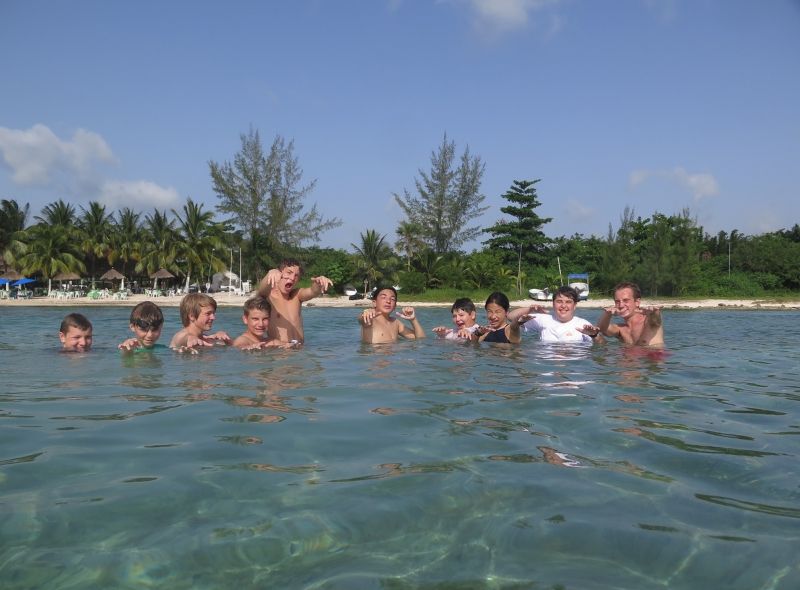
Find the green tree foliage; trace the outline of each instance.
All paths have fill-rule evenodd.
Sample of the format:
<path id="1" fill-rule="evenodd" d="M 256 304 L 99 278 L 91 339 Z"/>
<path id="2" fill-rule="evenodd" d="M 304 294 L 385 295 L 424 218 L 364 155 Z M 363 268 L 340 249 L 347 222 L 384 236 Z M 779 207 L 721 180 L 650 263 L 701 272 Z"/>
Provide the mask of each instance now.
<path id="1" fill-rule="evenodd" d="M 317 242 L 321 233 L 342 224 L 339 219 L 323 219 L 315 204 L 306 210 L 304 202 L 316 184 L 315 180 L 303 186 L 302 181 L 303 171 L 294 152 L 294 142 L 286 142 L 279 134 L 275 137 L 268 154 L 264 153 L 258 131 L 251 128 L 248 134 L 241 134 L 241 150 L 235 154 L 233 163 L 225 162 L 221 164 L 209 160 L 210 173 L 214 190 L 220 200 L 217 210 L 231 216 L 229 221 L 246 233 L 255 255 L 248 258 L 256 267 L 251 270 L 254 275 L 260 275 L 264 265 L 274 266 L 290 247 L 297 247 L 309 241 Z"/>
<path id="2" fill-rule="evenodd" d="M 48 279 L 48 293 L 52 287 L 52 277 L 61 272 L 71 272 L 80 273 L 85 272 L 85 265 L 81 258 L 82 253 L 78 245 L 69 232 L 64 231 L 63 226 L 40 223 L 27 229 L 25 242 L 18 258 L 12 261 L 19 271 L 26 275 L 40 273 L 44 279 Z"/>
<path id="3" fill-rule="evenodd" d="M 23 236 L 23 232 L 26 227 L 29 213 L 29 205 L 25 204 L 22 208 L 17 201 L 12 199 L 11 200 L 3 199 L 0 203 L 0 255 L 7 259 L 13 255 L 13 250 L 17 249 L 21 244 L 20 240 Z"/>
<path id="4" fill-rule="evenodd" d="M 532 180 L 514 180 L 511 187 L 501 196 L 512 204 L 500 208 L 501 212 L 512 217 L 511 221 L 500 221 L 482 231 L 494 236 L 484 242 L 488 247 L 499 252 L 504 263 L 508 265 L 513 264 L 519 272 L 522 267 L 547 265 L 549 256 L 548 247 L 551 241 L 544 233 L 543 226 L 550 222 L 553 218 L 540 218 L 534 210 L 542 204 L 538 199 L 535 186 L 540 180 Z"/>
<path id="5" fill-rule="evenodd" d="M 182 213 L 172 210 L 178 224 L 178 239 L 176 257 L 179 261 L 181 269 L 185 274 L 186 282 L 185 288 L 187 293 L 194 270 L 202 276 L 202 269 L 208 266 L 216 250 L 222 252 L 224 247 L 223 236 L 225 232 L 225 225 L 213 221 L 213 213 L 209 211 L 203 211 L 203 206 L 188 198 L 182 209 Z"/>
<path id="6" fill-rule="evenodd" d="M 105 206 L 96 201 L 91 201 L 88 208 L 81 207 L 81 215 L 77 222 L 78 234 L 80 241 L 80 247 L 88 259 L 90 273 L 93 284 L 96 276 L 97 259 L 108 259 L 110 254 L 114 220 L 113 214 L 107 214 Z"/>
<path id="7" fill-rule="evenodd" d="M 161 212 L 156 209 L 152 215 L 145 215 L 143 245 L 140 258 L 135 267 L 136 272 L 143 273 L 147 276 L 162 268 L 174 273 L 178 273 L 179 269 L 176 263 L 178 239 L 173 220 L 169 219 L 166 212 Z"/>
<path id="8" fill-rule="evenodd" d="M 395 247 L 396 252 L 405 254 L 407 271 L 410 271 L 412 260 L 417 253 L 424 249 L 425 243 L 422 239 L 423 228 L 420 224 L 408 221 L 401 221 L 396 229 L 396 233 L 398 238 Z"/>
<path id="9" fill-rule="evenodd" d="M 108 262 L 113 266 L 117 260 L 122 262 L 120 272 L 127 277 L 131 269 L 130 264 L 140 257 L 142 248 L 142 229 L 140 219 L 141 215 L 128 208 L 122 208 L 116 217 L 116 221 L 111 236 L 111 248 Z"/>
<path id="10" fill-rule="evenodd" d="M 687 210 L 678 215 L 666 216 L 656 212 L 650 219 L 634 218 L 634 211 L 626 206 L 621 219 L 620 227 L 615 233 L 610 225 L 608 236 L 600 257 L 595 286 L 609 293 L 618 282 L 632 280 L 638 283 L 646 295 L 682 295 L 687 293 L 699 278 L 700 266 L 700 254 L 702 247 L 701 232 Z"/>
<path id="11" fill-rule="evenodd" d="M 415 178 L 417 196 L 405 189 L 402 196 L 394 192 L 394 198 L 405 214 L 408 222 L 421 228 L 420 238 L 438 255 L 456 250 L 462 245 L 480 235 L 481 227 L 467 225 L 488 209 L 481 206 L 486 197 L 479 193 L 485 165 L 479 156 L 471 157 L 468 146 L 462 154 L 459 165 L 455 168 L 455 142 L 448 141 L 446 133 L 439 148 L 431 154 L 431 168 L 428 173 L 419 168 L 419 178 Z"/>
<path id="12" fill-rule="evenodd" d="M 364 233 L 360 234 L 361 240 L 361 245 L 351 244 L 355 251 L 355 257 L 356 275 L 359 280 L 364 282 L 365 292 L 381 281 L 391 279 L 396 265 L 396 258 L 385 240 L 386 236 L 380 235 L 375 230 L 369 229 Z"/>

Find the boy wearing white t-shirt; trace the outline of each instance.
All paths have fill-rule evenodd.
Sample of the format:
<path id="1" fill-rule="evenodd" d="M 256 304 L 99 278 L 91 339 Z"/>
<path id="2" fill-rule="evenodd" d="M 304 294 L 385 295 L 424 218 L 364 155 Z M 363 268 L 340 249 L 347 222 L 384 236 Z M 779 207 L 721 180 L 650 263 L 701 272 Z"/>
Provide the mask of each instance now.
<path id="1" fill-rule="evenodd" d="M 587 343 L 603 341 L 603 337 L 598 328 L 587 321 L 574 315 L 579 298 L 578 292 L 574 288 L 567 286 L 562 286 L 553 294 L 552 315 L 540 304 L 533 304 L 526 308 L 515 309 L 508 314 L 508 320 L 513 321 L 524 322 L 524 329 L 539 331 L 543 342 L 583 342 Z"/>

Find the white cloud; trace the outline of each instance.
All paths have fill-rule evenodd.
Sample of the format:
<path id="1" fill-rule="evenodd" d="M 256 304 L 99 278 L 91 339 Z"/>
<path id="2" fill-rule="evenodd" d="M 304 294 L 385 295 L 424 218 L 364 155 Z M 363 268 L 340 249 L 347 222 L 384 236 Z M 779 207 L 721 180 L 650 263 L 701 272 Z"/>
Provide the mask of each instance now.
<path id="1" fill-rule="evenodd" d="M 695 201 L 699 201 L 705 198 L 719 195 L 719 186 L 717 181 L 713 175 L 708 173 L 688 173 L 683 167 L 677 167 L 671 170 L 636 170 L 630 173 L 629 178 L 629 186 L 634 189 L 653 178 L 660 178 L 679 185 L 689 190 L 692 194 Z"/>
<path id="2" fill-rule="evenodd" d="M 108 178 L 103 171 L 104 165 L 116 162 L 113 152 L 103 137 L 96 133 L 79 128 L 69 140 L 61 139 L 45 125 L 37 124 L 25 131 L 0 127 L 0 154 L 11 171 L 11 181 L 20 186 L 39 186 L 57 193 L 65 193 L 94 199 L 113 208 L 128 207 L 135 209 L 176 207 L 181 200 L 177 190 L 171 187 L 166 188 L 147 180 L 128 181 Z"/>
<path id="3" fill-rule="evenodd" d="M 468 6 L 474 17 L 474 23 L 477 29 L 483 33 L 500 33 L 523 28 L 528 25 L 534 13 L 548 6 L 558 3 L 562 0 L 450 0 L 451 2 Z M 548 35 L 554 34 L 560 27 L 560 21 L 556 18 L 549 27 Z"/>
<path id="4" fill-rule="evenodd" d="M 177 207 L 181 200 L 177 190 L 171 187 L 165 188 L 149 181 L 105 181 L 100 188 L 100 196 L 99 201 L 113 209 L 118 209 L 124 207 L 129 207 L 135 210 L 144 209 L 155 207 L 161 209 Z"/>
<path id="5" fill-rule="evenodd" d="M 564 211 L 569 220 L 573 222 L 581 222 L 593 219 L 597 211 L 593 208 L 585 205 L 574 199 L 568 199 L 564 207 Z"/>
<path id="6" fill-rule="evenodd" d="M 95 133 L 81 129 L 77 130 L 70 141 L 61 140 L 47 126 L 37 124 L 27 130 L 17 130 L 0 127 L 0 151 L 5 162 L 12 171 L 12 180 L 19 185 L 49 185 L 55 176 L 62 175 L 84 177 L 89 174 L 96 162 L 111 163 L 115 161 L 112 151 L 103 138 Z"/>

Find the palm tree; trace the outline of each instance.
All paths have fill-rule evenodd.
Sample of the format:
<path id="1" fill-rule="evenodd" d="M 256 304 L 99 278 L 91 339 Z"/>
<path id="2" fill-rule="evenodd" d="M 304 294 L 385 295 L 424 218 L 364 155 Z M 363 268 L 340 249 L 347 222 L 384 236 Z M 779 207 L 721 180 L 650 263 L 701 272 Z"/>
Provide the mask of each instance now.
<path id="1" fill-rule="evenodd" d="M 27 204 L 21 208 L 15 199 L 9 200 L 3 199 L 0 203 L 0 255 L 6 260 L 13 257 L 13 252 L 18 250 L 22 244 L 21 240 L 26 225 L 29 212 L 29 205 Z"/>
<path id="2" fill-rule="evenodd" d="M 18 269 L 25 274 L 41 273 L 44 278 L 48 279 L 48 294 L 52 288 L 52 277 L 61 272 L 73 272 L 80 273 L 85 272 L 85 266 L 80 257 L 81 253 L 70 233 L 63 231 L 63 226 L 40 223 L 29 228 L 26 232 L 25 242 L 20 254 L 15 260 Z"/>
<path id="3" fill-rule="evenodd" d="M 153 214 L 145 217 L 143 244 L 140 258 L 135 267 L 135 271 L 139 273 L 151 274 L 162 268 L 174 272 L 179 272 L 175 262 L 177 251 L 176 247 L 177 241 L 176 232 L 173 221 L 168 218 L 166 212 L 160 212 L 156 209 Z"/>
<path id="4" fill-rule="evenodd" d="M 80 231 L 80 248 L 87 256 L 89 260 L 93 286 L 95 278 L 96 262 L 98 258 L 109 258 L 111 247 L 111 236 L 113 231 L 114 219 L 113 214 L 107 214 L 105 206 L 96 201 L 90 201 L 88 209 L 81 207 L 82 214 L 78 222 L 78 227 Z"/>
<path id="5" fill-rule="evenodd" d="M 390 248 L 385 242 L 385 236 L 380 236 L 376 230 L 367 229 L 366 233 L 360 234 L 361 240 L 361 246 L 350 243 L 355 250 L 357 270 L 364 276 L 365 286 L 365 295 L 369 288 L 391 272 L 393 263 L 393 256 Z"/>
<path id="6" fill-rule="evenodd" d="M 425 276 L 425 286 L 433 288 L 440 286 L 443 282 L 440 275 L 444 267 L 443 256 L 435 253 L 432 249 L 426 247 L 425 249 L 418 253 L 414 260 L 415 269 Z"/>
<path id="7" fill-rule="evenodd" d="M 122 274 L 126 275 L 128 263 L 132 260 L 138 260 L 141 254 L 142 242 L 142 227 L 140 221 L 140 215 L 129 208 L 125 208 L 118 212 L 117 219 L 111 235 L 111 246 L 109 254 L 109 264 L 113 265 L 117 259 L 122 261 Z"/>
<path id="8" fill-rule="evenodd" d="M 59 199 L 59 200 L 49 204 L 43 208 L 40 216 L 35 216 L 35 220 L 41 223 L 45 223 L 51 225 L 57 225 L 66 228 L 71 228 L 75 226 L 76 222 L 76 210 L 74 206 Z"/>
<path id="9" fill-rule="evenodd" d="M 178 250 L 179 257 L 186 266 L 186 280 L 185 291 L 188 292 L 192 273 L 195 269 L 199 271 L 212 259 L 214 250 L 222 250 L 224 246 L 222 239 L 224 229 L 222 225 L 213 221 L 213 212 L 209 211 L 203 212 L 203 205 L 196 203 L 190 197 L 182 208 L 183 216 L 173 209 L 172 213 L 176 218 L 179 226 L 178 231 L 179 235 Z"/>
<path id="10" fill-rule="evenodd" d="M 394 246 L 396 250 L 405 254 L 407 265 L 407 270 L 411 271 L 411 262 L 416 253 L 422 250 L 426 246 L 421 237 L 423 230 L 421 224 L 405 220 L 400 222 L 396 230 L 398 239 Z"/>

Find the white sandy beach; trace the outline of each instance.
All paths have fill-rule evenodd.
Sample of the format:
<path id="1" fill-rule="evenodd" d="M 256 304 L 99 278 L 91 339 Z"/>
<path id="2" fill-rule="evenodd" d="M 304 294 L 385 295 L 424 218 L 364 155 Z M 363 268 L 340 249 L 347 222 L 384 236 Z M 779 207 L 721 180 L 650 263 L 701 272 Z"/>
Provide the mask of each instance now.
<path id="1" fill-rule="evenodd" d="M 661 306 L 666 309 L 755 309 L 800 310 L 800 300 L 792 301 L 779 301 L 759 299 L 674 299 L 664 300 L 656 298 L 643 298 L 643 304 Z M 179 305 L 182 296 L 169 296 L 153 298 L 143 295 L 135 295 L 123 300 L 110 298 L 102 299 L 90 299 L 86 297 L 74 299 L 54 299 L 47 297 L 40 297 L 29 299 L 0 299 L 0 307 L 85 306 L 114 306 L 131 307 L 142 301 L 152 300 L 161 306 L 170 307 Z M 324 295 L 305 303 L 309 307 L 350 307 L 355 308 L 372 306 L 372 301 L 364 299 L 351 301 L 345 296 L 334 296 Z M 246 297 L 234 294 L 221 293 L 213 295 L 220 307 L 242 307 Z M 591 309 L 609 307 L 613 305 L 611 298 L 598 298 L 578 303 L 580 308 Z M 403 300 L 402 295 L 398 306 L 431 307 L 450 307 L 450 302 L 435 303 Z M 512 308 L 530 305 L 533 299 L 511 301 Z M 544 306 L 549 306 L 549 302 L 543 302 Z M 479 307 L 481 302 L 475 302 Z"/>

